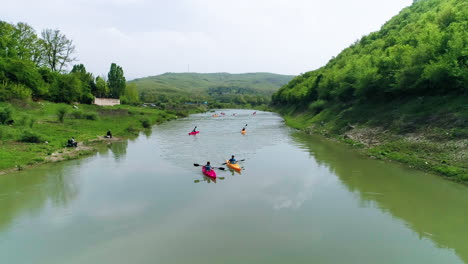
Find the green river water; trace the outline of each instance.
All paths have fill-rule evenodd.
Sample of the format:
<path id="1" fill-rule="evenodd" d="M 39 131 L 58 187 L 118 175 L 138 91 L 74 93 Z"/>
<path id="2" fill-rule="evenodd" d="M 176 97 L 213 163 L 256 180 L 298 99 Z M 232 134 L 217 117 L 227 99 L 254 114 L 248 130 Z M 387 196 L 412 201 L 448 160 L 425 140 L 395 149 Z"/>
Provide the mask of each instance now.
<path id="1" fill-rule="evenodd" d="M 152 132 L 143 133 L 135 139 L 109 145 L 94 156 L 79 160 L 46 165 L 7 175 L 0 175 L 0 263 L 50 264 L 59 263 L 163 263 L 377 263 L 468 263 L 468 188 L 400 165 L 361 157 L 345 146 L 316 137 L 302 134 L 286 127 L 281 117 L 273 113 L 259 112 L 254 116 L 251 110 L 223 110 L 227 116 L 211 117 L 211 113 L 199 114 L 153 127 Z M 240 163 L 245 169 L 240 173 L 217 170 L 219 179 L 215 182 L 207 180 L 193 164 L 209 161 L 217 167 L 233 154 L 246 161 Z M 196 124 L 201 133 L 195 136 L 186 135 Z M 239 132 L 248 123 L 246 136 Z"/>

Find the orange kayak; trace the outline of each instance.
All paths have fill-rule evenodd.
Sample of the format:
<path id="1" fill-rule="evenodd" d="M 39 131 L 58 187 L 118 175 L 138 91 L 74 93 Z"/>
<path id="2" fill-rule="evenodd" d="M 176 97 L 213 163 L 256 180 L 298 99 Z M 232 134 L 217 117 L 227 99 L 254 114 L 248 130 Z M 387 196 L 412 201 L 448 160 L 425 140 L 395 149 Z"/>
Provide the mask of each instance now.
<path id="1" fill-rule="evenodd" d="M 241 131 L 242 134 L 246 134 L 246 131 L 244 130 Z"/>
<path id="2" fill-rule="evenodd" d="M 230 160 L 226 160 L 226 165 L 230 168 L 235 170 L 239 172 L 241 171 L 241 169 L 240 165 L 236 163 L 237 164 L 232 164 L 228 161 Z"/>

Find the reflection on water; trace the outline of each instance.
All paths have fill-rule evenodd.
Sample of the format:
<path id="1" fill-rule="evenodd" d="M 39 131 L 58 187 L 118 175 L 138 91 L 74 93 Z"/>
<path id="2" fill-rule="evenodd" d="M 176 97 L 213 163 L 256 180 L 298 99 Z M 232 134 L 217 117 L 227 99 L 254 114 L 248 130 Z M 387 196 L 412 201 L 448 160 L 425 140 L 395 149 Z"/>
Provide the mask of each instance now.
<path id="1" fill-rule="evenodd" d="M 39 213 L 44 207 L 48 205 L 56 208 L 61 207 L 66 207 L 79 193 L 79 185 L 75 177 L 73 172 L 67 171 L 75 169 L 64 163 L 48 165 L 37 168 L 33 170 L 27 170 L 8 175 L 0 175 L 0 230 L 8 228 L 14 220 L 24 215 Z"/>
<path id="2" fill-rule="evenodd" d="M 440 248 L 452 248 L 468 264 L 468 228 L 461 228 L 468 223 L 468 192 L 466 187 L 441 179 L 437 176 L 431 175 L 397 166 L 389 166 L 389 163 L 360 158 L 345 147 L 335 143 L 326 141 L 314 136 L 310 136 L 300 133 L 292 134 L 295 141 L 304 149 L 310 152 L 318 164 L 325 165 L 338 176 L 340 181 L 351 191 L 359 195 L 363 207 L 368 207 L 370 203 L 375 203 L 381 211 L 390 213 L 394 217 L 401 219 L 422 238 L 433 240 Z"/>
<path id="3" fill-rule="evenodd" d="M 111 151 L 116 162 L 120 161 L 120 160 L 125 158 L 126 153 L 128 145 L 128 141 L 121 141 L 113 143 L 112 143 L 108 145 L 109 150 Z"/>

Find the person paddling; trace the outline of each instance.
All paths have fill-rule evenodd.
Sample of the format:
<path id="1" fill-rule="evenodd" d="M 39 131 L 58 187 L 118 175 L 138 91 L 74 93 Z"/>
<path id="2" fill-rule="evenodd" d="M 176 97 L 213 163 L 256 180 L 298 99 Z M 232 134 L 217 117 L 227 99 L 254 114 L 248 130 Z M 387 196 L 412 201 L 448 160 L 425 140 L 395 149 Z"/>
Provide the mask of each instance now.
<path id="1" fill-rule="evenodd" d="M 229 158 L 229 163 L 232 164 L 236 164 L 237 162 L 237 160 L 236 160 L 234 155 L 233 154 L 230 160 Z"/>
<path id="2" fill-rule="evenodd" d="M 212 169 L 212 168 L 209 161 L 207 161 L 206 165 L 204 167 L 206 171 L 211 171 Z"/>

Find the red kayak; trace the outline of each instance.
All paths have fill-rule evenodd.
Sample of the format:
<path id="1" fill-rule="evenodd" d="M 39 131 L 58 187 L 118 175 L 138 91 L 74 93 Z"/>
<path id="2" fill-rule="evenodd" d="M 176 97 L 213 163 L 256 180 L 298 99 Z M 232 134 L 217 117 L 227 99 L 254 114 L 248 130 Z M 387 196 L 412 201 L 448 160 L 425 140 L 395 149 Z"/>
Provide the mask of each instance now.
<path id="1" fill-rule="evenodd" d="M 216 173 L 215 173 L 214 169 L 209 170 L 211 171 L 206 171 L 205 167 L 203 166 L 202 165 L 202 170 L 203 174 L 207 176 L 208 177 L 213 178 L 211 179 L 216 179 Z"/>
<path id="2" fill-rule="evenodd" d="M 201 131 L 197 131 L 193 132 L 193 131 L 187 134 L 191 135 L 195 135 L 199 133 Z"/>

